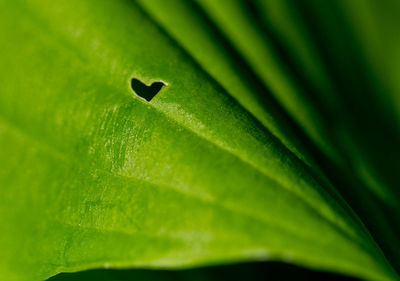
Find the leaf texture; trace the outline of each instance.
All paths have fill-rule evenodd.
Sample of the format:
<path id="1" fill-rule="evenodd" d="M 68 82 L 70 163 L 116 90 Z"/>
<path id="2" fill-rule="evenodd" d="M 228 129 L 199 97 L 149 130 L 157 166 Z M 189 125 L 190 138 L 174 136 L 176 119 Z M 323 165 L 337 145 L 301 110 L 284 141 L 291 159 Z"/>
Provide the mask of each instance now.
<path id="1" fill-rule="evenodd" d="M 333 164 L 342 163 L 341 154 L 335 153 L 343 147 L 325 136 L 325 116 L 298 95 L 301 90 L 276 57 L 270 57 L 266 43 L 258 34 L 246 33 L 255 28 L 247 26 L 238 2 L 176 3 L 176 17 L 169 11 L 160 12 L 164 1 L 74 1 L 1 0 L 0 5 L 0 54 L 1 58 L 0 77 L 0 231 L 2 235 L 0 242 L 0 278 L 6 280 L 42 280 L 62 271 L 70 272 L 98 267 L 177 268 L 244 261 L 278 260 L 372 280 L 399 280 L 397 275 L 364 225 L 325 176 L 306 141 L 309 136 Z M 130 87 L 132 77 L 148 85 L 156 80 L 168 83 L 149 103 L 135 96 Z M 202 28 L 228 37 L 212 45 Z M 390 201 L 392 189 L 386 186 L 382 200 Z M 221 55 L 229 44 L 232 55 Z M 301 127 L 308 133 L 296 139 Z M 187 28 L 179 25 L 179 20 L 189 24 Z M 191 35 L 189 25 L 199 31 Z M 237 66 L 238 61 L 252 73 Z M 266 56 L 256 60 L 255 53 Z M 230 15 L 237 20 L 229 23 Z"/>

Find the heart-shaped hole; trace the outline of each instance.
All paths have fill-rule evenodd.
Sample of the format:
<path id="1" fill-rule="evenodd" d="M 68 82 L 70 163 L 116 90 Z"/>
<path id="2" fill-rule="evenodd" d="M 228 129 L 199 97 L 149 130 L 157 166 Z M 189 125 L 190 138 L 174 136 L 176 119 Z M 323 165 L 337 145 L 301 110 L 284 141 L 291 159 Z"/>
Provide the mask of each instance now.
<path id="1" fill-rule="evenodd" d="M 161 90 L 163 86 L 167 86 L 164 82 L 160 81 L 157 81 L 150 84 L 152 85 L 147 85 L 143 83 L 138 79 L 132 77 L 131 82 L 131 87 L 134 93 L 139 97 L 146 100 L 147 102 L 151 101 L 154 96 Z"/>

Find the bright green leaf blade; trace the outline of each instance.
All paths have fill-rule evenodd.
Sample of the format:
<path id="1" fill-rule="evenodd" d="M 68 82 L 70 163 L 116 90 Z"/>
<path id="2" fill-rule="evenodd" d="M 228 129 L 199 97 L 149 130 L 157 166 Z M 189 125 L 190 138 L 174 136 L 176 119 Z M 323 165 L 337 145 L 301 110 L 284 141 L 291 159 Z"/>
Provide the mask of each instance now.
<path id="1" fill-rule="evenodd" d="M 1 34 L 0 103 L 0 184 L 1 251 L 0 278 L 7 280 L 40 280 L 61 271 L 73 271 L 96 267 L 179 267 L 250 260 L 282 260 L 315 268 L 341 272 L 374 280 L 396 280 L 396 275 L 359 221 L 327 192 L 325 187 L 314 178 L 313 173 L 213 80 L 134 3 L 126 1 L 32 1 L 0 1 Z M 149 103 L 135 96 L 128 86 L 132 75 L 147 83 L 158 79 L 169 84 Z"/>

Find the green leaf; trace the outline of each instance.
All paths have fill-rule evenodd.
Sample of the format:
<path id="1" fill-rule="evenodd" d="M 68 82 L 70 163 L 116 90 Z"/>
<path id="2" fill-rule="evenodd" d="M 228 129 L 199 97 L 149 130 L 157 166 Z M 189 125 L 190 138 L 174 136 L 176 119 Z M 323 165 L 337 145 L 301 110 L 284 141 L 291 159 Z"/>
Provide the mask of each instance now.
<path id="1" fill-rule="evenodd" d="M 277 260 L 373 280 L 398 280 L 398 277 L 363 224 L 324 176 L 303 142 L 296 139 L 298 129 L 280 106 L 266 106 L 271 98 L 261 99 L 265 84 L 271 83 L 272 92 L 297 88 L 297 83 L 288 80 L 277 65 L 271 72 L 274 78 L 253 83 L 250 75 L 242 81 L 231 67 L 237 62 L 236 57 L 221 57 L 221 45 L 208 43 L 204 34 L 193 35 L 194 40 L 206 45 L 211 57 L 202 55 L 199 48 L 191 48 L 188 29 L 170 31 L 172 17 L 161 17 L 149 2 L 113 1 L 0 0 L 0 7 L 0 232 L 2 236 L 0 240 L 0 276 L 2 280 L 41 280 L 60 272 L 69 272 L 98 267 L 126 268 L 179 268 L 246 261 Z M 310 121 L 319 114 L 299 99 L 293 110 L 308 117 L 303 120 L 295 116 L 329 158 L 338 149 L 335 143 L 321 144 L 326 140 L 319 130 L 322 125 Z M 166 85 L 148 102 L 137 96 L 130 87 L 132 77 L 147 85 L 162 80 Z M 188 19 L 194 13 L 183 3 L 179 3 L 179 15 Z M 246 36 L 239 41 L 249 44 L 262 54 L 261 45 Z M 238 17 L 237 32 L 251 31 Z M 200 17 L 187 21 L 194 27 L 205 23 Z M 226 10 L 238 13 L 234 5 L 227 2 Z"/>

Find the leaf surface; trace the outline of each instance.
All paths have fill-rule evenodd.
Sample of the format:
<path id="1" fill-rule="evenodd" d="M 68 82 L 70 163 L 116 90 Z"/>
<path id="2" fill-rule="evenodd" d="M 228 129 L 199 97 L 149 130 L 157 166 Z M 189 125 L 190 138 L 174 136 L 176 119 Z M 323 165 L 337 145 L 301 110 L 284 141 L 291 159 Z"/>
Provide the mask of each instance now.
<path id="1" fill-rule="evenodd" d="M 13 1 L 1 0 L 0 5 L 0 55 L 1 59 L 0 76 L 0 231 L 2 235 L 0 242 L 0 278 L 6 280 L 41 280 L 62 271 L 74 271 L 97 267 L 177 268 L 252 260 L 281 260 L 314 268 L 344 273 L 373 280 L 397 280 L 397 276 L 364 226 L 342 199 L 306 163 L 307 155 L 285 136 L 292 134 L 290 125 L 267 122 L 266 114 L 251 105 L 251 98 L 233 93 L 221 82 L 225 76 L 215 78 L 183 47 L 160 27 L 142 7 L 131 1 Z M 133 77 L 148 85 L 156 80 L 168 83 L 149 103 L 137 97 L 129 87 Z"/>

